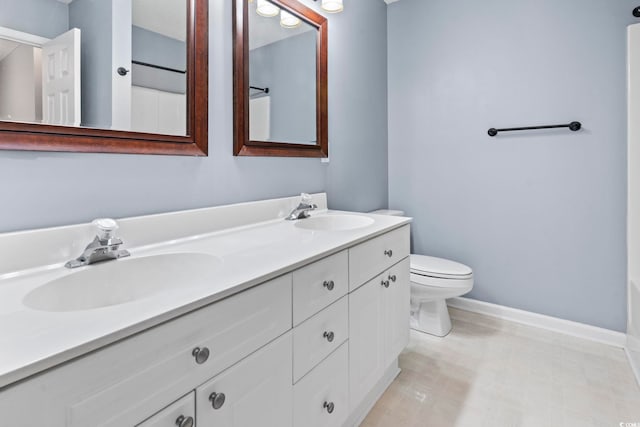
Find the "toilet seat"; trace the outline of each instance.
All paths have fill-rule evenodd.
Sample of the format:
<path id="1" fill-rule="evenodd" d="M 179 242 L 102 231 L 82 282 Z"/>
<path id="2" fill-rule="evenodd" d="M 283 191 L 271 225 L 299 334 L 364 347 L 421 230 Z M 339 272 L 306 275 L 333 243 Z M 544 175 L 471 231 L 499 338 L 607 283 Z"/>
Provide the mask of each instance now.
<path id="1" fill-rule="evenodd" d="M 473 278 L 473 272 L 471 268 L 463 264 L 449 260 L 430 256 L 412 254 L 410 257 L 410 270 L 412 274 L 433 278 L 442 279 L 448 279 L 463 280 Z"/>

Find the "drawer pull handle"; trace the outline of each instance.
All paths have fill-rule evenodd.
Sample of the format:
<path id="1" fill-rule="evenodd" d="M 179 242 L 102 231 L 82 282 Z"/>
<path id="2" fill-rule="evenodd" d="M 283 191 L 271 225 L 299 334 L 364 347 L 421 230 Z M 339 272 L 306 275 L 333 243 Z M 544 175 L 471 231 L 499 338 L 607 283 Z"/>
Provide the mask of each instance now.
<path id="1" fill-rule="evenodd" d="M 335 285 L 333 280 L 328 280 L 330 281 L 324 281 L 323 286 L 324 287 L 328 290 L 331 291 L 333 290 Z"/>
<path id="2" fill-rule="evenodd" d="M 221 408 L 224 404 L 226 399 L 226 397 L 224 393 L 219 393 L 213 392 L 209 397 L 209 401 L 211 402 L 213 409 L 217 410 Z"/>
<path id="3" fill-rule="evenodd" d="M 190 416 L 186 417 L 184 415 L 180 415 L 176 420 L 175 424 L 179 427 L 193 427 L 194 425 L 194 421 L 193 417 Z"/>
<path id="4" fill-rule="evenodd" d="M 202 364 L 206 362 L 208 360 L 210 353 L 209 349 L 207 347 L 199 348 L 201 347 L 196 347 L 192 352 L 192 354 L 195 359 L 197 364 Z"/>
<path id="5" fill-rule="evenodd" d="M 386 288 L 389 288 L 390 284 L 389 280 L 382 280 L 381 283 L 382 286 Z"/>
<path id="6" fill-rule="evenodd" d="M 388 278 L 390 281 L 395 283 L 397 278 L 396 275 L 389 275 Z"/>
<path id="7" fill-rule="evenodd" d="M 333 342 L 334 338 L 335 337 L 334 332 L 329 332 L 325 331 L 323 335 L 323 337 L 327 339 L 328 342 Z"/>
<path id="8" fill-rule="evenodd" d="M 393 254 L 393 251 L 390 249 L 384 251 L 384 255 L 385 255 L 391 258 Z"/>
<path id="9" fill-rule="evenodd" d="M 334 410 L 335 408 L 335 406 L 333 402 L 327 402 L 325 401 L 323 405 L 323 409 L 324 407 L 330 415 Z"/>

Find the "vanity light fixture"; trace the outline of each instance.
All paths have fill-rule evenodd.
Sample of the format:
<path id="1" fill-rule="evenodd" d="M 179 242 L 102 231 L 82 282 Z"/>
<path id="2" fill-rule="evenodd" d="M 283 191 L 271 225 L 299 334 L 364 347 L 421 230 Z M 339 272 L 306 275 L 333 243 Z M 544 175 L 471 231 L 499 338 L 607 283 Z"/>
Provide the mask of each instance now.
<path id="1" fill-rule="evenodd" d="M 321 8 L 327 12 L 331 13 L 335 13 L 342 12 L 344 7 L 343 6 L 343 0 L 322 0 L 321 7 Z M 313 0 L 316 1 L 318 0 Z"/>
<path id="2" fill-rule="evenodd" d="M 279 8 L 267 0 L 257 0 L 257 4 L 256 11 L 259 15 L 266 17 L 272 17 L 277 16 L 280 10 Z"/>
<path id="3" fill-rule="evenodd" d="M 301 25 L 301 20 L 295 16 L 288 12 L 284 10 L 280 10 L 280 23 L 281 27 L 286 28 L 295 28 Z"/>

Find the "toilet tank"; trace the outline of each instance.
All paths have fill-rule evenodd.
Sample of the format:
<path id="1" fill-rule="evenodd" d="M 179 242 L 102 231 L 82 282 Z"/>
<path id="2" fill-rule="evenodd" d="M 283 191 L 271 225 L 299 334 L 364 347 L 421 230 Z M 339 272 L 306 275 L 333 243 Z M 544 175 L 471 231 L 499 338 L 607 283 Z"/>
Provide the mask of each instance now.
<path id="1" fill-rule="evenodd" d="M 383 215 L 396 216 L 404 216 L 404 211 L 398 210 L 393 210 L 384 209 L 380 210 L 376 210 L 369 213 L 374 214 Z"/>

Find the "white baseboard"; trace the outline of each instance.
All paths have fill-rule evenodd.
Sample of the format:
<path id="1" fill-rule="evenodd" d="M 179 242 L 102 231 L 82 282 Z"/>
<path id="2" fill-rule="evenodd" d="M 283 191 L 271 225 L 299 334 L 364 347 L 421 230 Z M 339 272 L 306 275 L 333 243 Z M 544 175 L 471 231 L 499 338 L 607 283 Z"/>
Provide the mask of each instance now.
<path id="1" fill-rule="evenodd" d="M 447 299 L 447 304 L 451 307 L 463 310 L 486 315 L 522 324 L 556 332 L 593 341 L 621 348 L 625 348 L 626 338 L 626 334 L 619 332 L 571 321 L 498 305 L 462 297 Z"/>
<path id="2" fill-rule="evenodd" d="M 628 361 L 635 376 L 637 382 L 640 387 L 640 365 L 638 365 L 636 360 L 632 355 L 627 346 L 625 346 L 624 350 L 627 356 Z"/>

